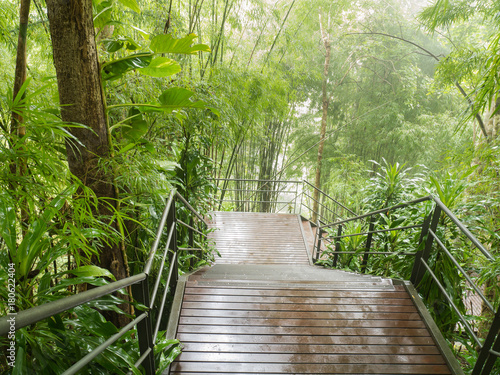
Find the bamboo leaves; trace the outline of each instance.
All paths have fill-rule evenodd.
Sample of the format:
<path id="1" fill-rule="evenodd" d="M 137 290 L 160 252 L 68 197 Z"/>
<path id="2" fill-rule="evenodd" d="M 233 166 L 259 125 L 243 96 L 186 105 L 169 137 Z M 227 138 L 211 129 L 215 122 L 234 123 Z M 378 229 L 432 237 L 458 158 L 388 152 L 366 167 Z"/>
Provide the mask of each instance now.
<path id="1" fill-rule="evenodd" d="M 25 236 L 17 249 L 17 253 L 15 257 L 18 266 L 16 270 L 18 273 L 19 277 L 26 277 L 33 266 L 36 260 L 40 255 L 42 250 L 48 245 L 49 239 L 45 236 L 50 226 L 51 221 L 57 213 L 62 207 L 70 196 L 75 193 L 77 185 L 71 185 L 54 198 L 39 217 L 29 227 Z"/>
<path id="2" fill-rule="evenodd" d="M 16 244 L 16 215 L 14 205 L 10 203 L 10 199 L 0 199 L 0 235 L 9 250 L 11 255 L 15 254 Z"/>

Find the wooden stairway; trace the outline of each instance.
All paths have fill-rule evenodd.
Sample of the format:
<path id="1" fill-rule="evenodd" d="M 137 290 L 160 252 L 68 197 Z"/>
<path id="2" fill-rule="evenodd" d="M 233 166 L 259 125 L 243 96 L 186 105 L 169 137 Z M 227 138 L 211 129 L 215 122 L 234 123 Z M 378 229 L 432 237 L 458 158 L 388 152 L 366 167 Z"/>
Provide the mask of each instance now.
<path id="1" fill-rule="evenodd" d="M 424 374 L 452 374 L 404 285 L 393 285 L 392 281 L 375 277 L 325 269 L 308 265 L 305 241 L 292 241 L 286 249 L 295 255 L 289 257 L 278 249 L 279 258 L 270 253 L 277 250 L 270 243 L 263 229 L 268 223 L 255 214 L 216 213 L 216 227 L 222 231 L 213 234 L 223 261 L 180 279 L 176 296 L 179 308 L 174 308 L 169 327 L 169 335 L 177 337 L 183 344 L 183 352 L 171 366 L 170 374 Z M 289 217 L 274 216 L 273 230 L 286 235 L 287 231 L 300 231 L 301 224 L 295 215 L 295 229 Z M 231 235 L 223 234 L 232 219 L 245 220 L 251 218 L 260 222 L 251 226 L 231 226 Z M 245 265 L 241 252 L 232 251 L 227 239 L 235 242 L 235 248 L 246 248 L 251 263 Z M 267 238 L 262 246 L 265 250 L 261 251 L 258 244 L 259 238 Z M 283 219 L 287 223 L 279 231 L 279 222 Z M 243 239 L 237 240 L 237 233 L 244 233 Z"/>

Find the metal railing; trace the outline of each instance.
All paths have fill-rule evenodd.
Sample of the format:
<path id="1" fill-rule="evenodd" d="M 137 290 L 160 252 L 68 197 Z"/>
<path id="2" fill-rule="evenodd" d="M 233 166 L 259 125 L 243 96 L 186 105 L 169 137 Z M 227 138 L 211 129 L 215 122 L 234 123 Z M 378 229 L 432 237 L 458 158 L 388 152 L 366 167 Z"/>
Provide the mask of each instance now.
<path id="1" fill-rule="evenodd" d="M 189 237 L 191 246 L 194 233 L 207 237 L 203 232 L 207 227 L 205 220 L 178 192 L 172 191 L 168 199 L 162 215 L 155 239 L 142 272 L 138 274 L 108 284 L 22 311 L 16 313 L 15 326 L 16 331 L 22 328 L 36 323 L 42 320 L 105 296 L 131 285 L 133 299 L 140 304 L 147 307 L 145 311 L 136 311 L 136 317 L 118 332 L 78 361 L 63 373 L 63 375 L 75 374 L 82 369 L 95 358 L 104 352 L 111 345 L 136 326 L 140 355 L 134 367 L 144 366 L 146 375 L 155 375 L 154 348 L 165 308 L 168 292 L 175 289 L 178 277 L 178 251 L 185 250 L 202 250 L 193 248 L 179 248 L 177 242 L 177 224 L 187 227 L 189 231 Z M 192 219 L 189 225 L 176 219 L 176 200 L 180 201 L 195 217 L 202 230 L 196 228 Z M 162 238 L 167 233 L 167 239 L 160 262 L 158 274 L 155 281 L 150 283 L 149 277 L 152 272 L 153 264 L 157 257 L 158 247 Z M 163 269 L 169 253 L 171 254 L 166 285 L 158 304 L 159 308 L 153 311 L 158 294 L 160 282 L 164 274 Z M 6 335 L 10 329 L 10 324 L 7 316 L 0 318 L 0 335 Z M 156 321 L 153 321 L 152 312 L 156 313 Z"/>
<path id="2" fill-rule="evenodd" d="M 353 215 L 357 216 L 354 212 L 321 190 L 305 180 L 270 180 L 248 179 L 234 179 L 221 178 L 214 179 L 217 189 L 213 204 L 213 210 L 222 210 L 231 208 L 235 211 L 250 212 L 259 212 L 290 213 L 299 214 L 310 220 L 316 214 L 319 222 L 324 224 L 335 220 Z M 315 189 L 318 193 L 318 211 L 314 211 L 314 193 Z"/>
<path id="3" fill-rule="evenodd" d="M 361 272 L 366 272 L 370 256 L 402 255 L 414 257 L 410 280 L 419 292 L 424 278 L 428 275 L 438 288 L 461 323 L 463 328 L 476 347 L 480 348 L 477 360 L 472 371 L 472 375 L 485 375 L 490 374 L 497 359 L 500 355 L 500 306 L 496 311 L 492 303 L 486 298 L 481 289 L 446 246 L 443 241 L 437 234 L 439 224 L 443 217 L 447 217 L 462 234 L 464 238 L 472 243 L 478 250 L 478 256 L 482 256 L 486 262 L 492 263 L 495 259 L 490 253 L 459 219 L 438 198 L 431 196 L 421 198 L 347 219 L 319 226 L 315 242 L 315 261 L 321 259 L 323 246 L 322 242 L 327 241 L 334 250 L 328 255 L 333 258 L 332 263 L 333 267 L 337 267 L 339 256 L 346 254 L 363 256 L 361 263 Z M 481 301 L 484 308 L 494 315 L 486 338 L 480 339 L 470 324 L 470 320 L 460 312 L 460 308 L 456 304 L 434 270 L 432 262 L 432 255 L 437 256 L 438 252 L 448 258 Z M 371 251 L 375 234 L 415 229 L 420 228 L 419 240 L 414 252 L 380 251 Z M 387 220 L 381 220 L 381 215 L 388 215 L 400 210 L 420 203 L 429 201 L 435 203 L 432 212 L 419 223 L 389 228 L 376 229 L 377 225 Z M 366 236 L 366 242 L 360 251 L 342 251 L 342 240 L 351 237 Z M 347 234 L 342 235 L 345 224 L 367 219 L 368 230 L 359 233 Z M 336 235 L 328 235 L 328 232 L 334 232 L 337 227 Z"/>

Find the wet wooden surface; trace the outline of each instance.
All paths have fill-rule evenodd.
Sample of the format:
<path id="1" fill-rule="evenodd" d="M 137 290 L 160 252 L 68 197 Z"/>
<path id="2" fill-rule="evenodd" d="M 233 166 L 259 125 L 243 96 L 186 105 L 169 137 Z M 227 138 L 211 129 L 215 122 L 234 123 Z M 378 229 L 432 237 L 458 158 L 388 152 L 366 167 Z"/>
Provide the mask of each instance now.
<path id="1" fill-rule="evenodd" d="M 289 214 L 278 214 L 231 212 L 214 212 L 209 227 L 216 229 L 209 235 L 215 241 L 217 249 L 222 256 L 215 261 L 219 264 L 308 264 L 307 252 L 300 228 L 301 224 L 297 215 Z"/>
<path id="2" fill-rule="evenodd" d="M 408 374 L 451 374 L 411 299 L 403 286 L 394 286 L 390 281 L 370 276 L 323 269 L 294 263 L 299 257 L 283 258 L 291 264 L 237 265 L 218 263 L 225 258 L 218 259 L 215 267 L 207 267 L 190 276 L 186 284 L 176 337 L 184 344 L 184 350 L 171 367 L 171 374 Z M 222 246 L 224 237 L 238 246 L 240 256 L 230 259 L 238 263 L 246 261 L 241 252 L 247 244 L 256 244 L 246 235 L 255 229 L 244 230 L 220 236 L 216 246 Z M 269 217 L 260 224 L 250 227 L 265 229 L 270 222 Z M 256 261 L 256 251 L 246 251 L 251 261 Z M 273 246 L 265 244 L 263 254 L 267 254 Z M 244 240 L 237 240 L 234 233 L 243 233 Z M 224 251 L 232 248 L 229 244 L 221 247 Z M 297 228 L 300 234 L 300 223 L 295 216 Z M 241 214 L 231 216 L 235 220 L 242 218 Z M 285 227 L 293 227 L 289 220 Z M 276 258 L 266 257 L 270 263 Z M 260 216 L 247 214 L 255 219 Z M 234 252 L 225 252 L 231 257 Z"/>

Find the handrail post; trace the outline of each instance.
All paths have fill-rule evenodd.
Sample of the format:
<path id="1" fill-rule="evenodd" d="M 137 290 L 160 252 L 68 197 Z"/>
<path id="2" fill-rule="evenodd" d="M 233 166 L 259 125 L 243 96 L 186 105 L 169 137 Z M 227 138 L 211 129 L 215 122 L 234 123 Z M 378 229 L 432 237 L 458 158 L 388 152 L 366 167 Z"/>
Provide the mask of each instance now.
<path id="1" fill-rule="evenodd" d="M 177 283 L 178 277 L 178 253 L 177 232 L 178 228 L 175 228 L 172 235 L 172 238 L 170 242 L 170 249 L 175 257 L 171 257 L 176 261 L 169 266 L 173 268 L 173 277 L 171 290 L 176 290 Z M 167 216 L 167 227 L 171 229 L 171 226 L 176 226 L 176 212 L 177 198 L 175 195 L 171 206 Z"/>
<path id="2" fill-rule="evenodd" d="M 190 228 L 188 228 L 188 244 L 189 248 L 194 248 L 194 231 Z M 194 227 L 194 221 L 192 216 L 191 216 L 189 221 L 189 225 L 192 227 Z M 192 261 L 194 259 L 190 258 L 189 261 L 189 268 L 190 268 L 194 265 Z M 190 251 L 191 255 L 195 255 L 195 251 L 193 250 Z"/>
<path id="3" fill-rule="evenodd" d="M 364 254 L 362 263 L 361 268 L 361 272 L 365 274 L 367 265 L 372 241 L 374 228 L 375 226 L 375 219 L 373 215 L 370 219 L 369 227 L 366 244 L 365 247 L 365 254 Z"/>
<path id="4" fill-rule="evenodd" d="M 421 249 L 423 243 L 429 233 L 429 228 L 430 224 L 433 214 L 431 213 L 425 217 L 422 227 L 418 243 L 411 275 L 410 280 L 413 285 L 415 285 L 416 280 L 419 268 L 421 266 L 421 262 L 423 249 Z"/>
<path id="5" fill-rule="evenodd" d="M 487 336 L 481 349 L 471 375 L 489 375 L 497 357 L 489 352 L 492 347 L 497 353 L 500 349 L 500 335 L 498 335 L 500 328 L 500 306 L 496 313 Z"/>
<path id="6" fill-rule="evenodd" d="M 302 185 L 300 197 L 299 214 L 302 215 L 303 200 L 304 194 L 304 189 L 305 185 L 304 181 L 302 181 Z"/>
<path id="7" fill-rule="evenodd" d="M 294 208 L 293 213 L 296 214 L 297 214 L 297 203 L 299 192 L 298 194 L 299 186 L 299 182 L 295 183 L 295 191 Z"/>
<path id="8" fill-rule="evenodd" d="M 154 375 L 156 371 L 155 367 L 153 334 L 151 316 L 152 306 L 150 306 L 149 286 L 148 281 L 149 275 L 147 275 L 145 279 L 139 283 L 132 285 L 132 291 L 134 299 L 141 304 L 148 307 L 148 316 L 137 324 L 137 330 L 140 352 L 142 356 L 146 351 L 151 350 L 142 363 L 146 375 Z M 136 310 L 136 317 L 143 313 L 140 311 Z"/>
<path id="9" fill-rule="evenodd" d="M 426 271 L 425 267 L 422 266 L 422 260 L 427 262 L 430 256 L 434 239 L 433 236 L 429 235 L 429 221 L 425 219 L 420 238 L 422 242 L 425 238 L 425 245 L 424 249 L 418 251 L 415 257 L 415 261 L 410 280 L 417 289 Z M 439 221 L 442 209 L 436 205 L 432 216 L 432 220 L 430 224 L 430 228 L 435 234 Z"/>
<path id="10" fill-rule="evenodd" d="M 317 237 L 316 258 L 315 261 L 317 261 L 320 259 L 322 240 L 322 234 L 323 232 L 321 228 L 319 220 L 317 222 L 317 229 L 316 233 Z"/>
<path id="11" fill-rule="evenodd" d="M 342 235 L 342 224 L 340 224 L 338 225 L 337 238 L 335 244 L 335 251 L 333 263 L 333 267 L 335 267 L 337 266 L 338 258 L 339 254 L 337 253 L 341 251 L 341 245 L 340 238 Z"/>

